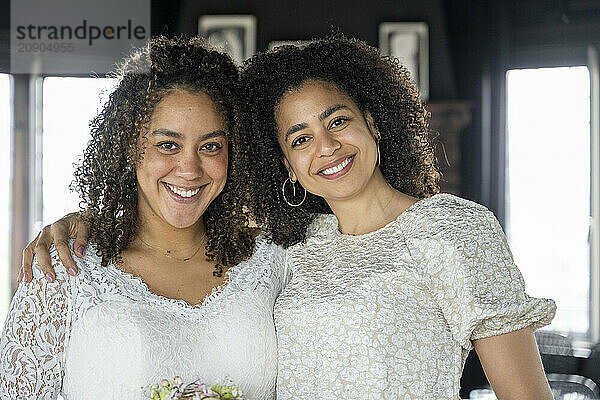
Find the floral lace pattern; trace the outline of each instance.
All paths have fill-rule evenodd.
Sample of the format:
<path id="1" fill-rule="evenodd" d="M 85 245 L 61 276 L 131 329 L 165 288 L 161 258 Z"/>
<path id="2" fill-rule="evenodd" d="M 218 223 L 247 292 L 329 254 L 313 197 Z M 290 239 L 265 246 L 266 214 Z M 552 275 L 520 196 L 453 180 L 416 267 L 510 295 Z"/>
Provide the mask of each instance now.
<path id="1" fill-rule="evenodd" d="M 319 216 L 311 228 L 307 242 L 290 248 L 287 255 L 292 277 L 275 303 L 275 320 L 278 337 L 278 363 L 277 396 L 279 400 L 316 398 L 328 392 L 330 398 L 393 399 L 458 399 L 460 378 L 465 359 L 472 346 L 472 340 L 509 332 L 529 326 L 538 328 L 551 322 L 556 308 L 553 300 L 532 298 L 526 295 L 523 279 L 513 260 L 501 228 L 492 213 L 482 206 L 451 195 L 442 194 L 417 202 L 394 221 L 377 231 L 357 236 L 342 235 L 338 230 L 336 217 L 332 215 Z"/>
<path id="2" fill-rule="evenodd" d="M 166 377 L 178 375 L 189 382 L 198 377 L 208 382 L 218 382 L 228 376 L 242 389 L 249 399 L 273 399 L 275 395 L 276 363 L 276 340 L 272 312 L 275 299 L 282 287 L 283 250 L 259 235 L 254 256 L 227 271 L 226 283 L 216 288 L 199 306 L 192 306 L 181 300 L 169 299 L 152 293 L 140 278 L 121 271 L 113 265 L 102 268 L 93 248 L 89 248 L 82 260 L 74 257 L 81 272 L 75 277 L 69 276 L 59 261 L 54 248 L 51 254 L 57 277 L 54 283 L 48 283 L 39 268 L 34 268 L 34 282 L 20 285 L 13 299 L 0 344 L 0 399 L 56 399 L 60 393 L 65 400 L 142 398 L 142 387 Z"/>

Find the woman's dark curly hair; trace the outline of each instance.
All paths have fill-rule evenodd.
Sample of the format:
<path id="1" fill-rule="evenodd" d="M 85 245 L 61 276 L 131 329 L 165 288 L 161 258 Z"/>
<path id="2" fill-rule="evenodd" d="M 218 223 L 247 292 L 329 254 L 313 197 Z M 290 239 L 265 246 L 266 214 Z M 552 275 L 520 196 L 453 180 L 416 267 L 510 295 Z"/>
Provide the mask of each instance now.
<path id="1" fill-rule="evenodd" d="M 440 174 L 436 166 L 433 149 L 428 140 L 428 114 L 423 105 L 406 69 L 394 59 L 382 56 L 378 50 L 359 40 L 340 37 L 332 37 L 313 41 L 304 47 L 284 46 L 265 53 L 256 55 L 246 62 L 240 74 L 243 96 L 241 119 L 246 131 L 241 157 L 246 167 L 246 180 L 234 179 L 238 183 L 243 183 L 249 208 L 256 223 L 269 232 L 274 242 L 287 247 L 305 240 L 307 228 L 317 214 L 332 212 L 322 197 L 307 193 L 306 201 L 299 207 L 289 207 L 282 198 L 281 187 L 288 174 L 282 161 L 283 155 L 278 142 L 278 131 L 275 119 L 275 110 L 284 95 L 290 91 L 299 88 L 306 80 L 320 80 L 332 84 L 351 98 L 363 113 L 369 110 L 380 133 L 381 169 L 386 181 L 399 191 L 418 198 L 428 197 L 439 192 Z"/>
<path id="2" fill-rule="evenodd" d="M 120 254 L 131 243 L 138 229 L 138 203 L 136 167 L 143 156 L 144 146 L 143 141 L 138 140 L 140 133 L 144 134 L 156 104 L 173 90 L 179 89 L 191 92 L 204 92 L 210 96 L 224 116 L 229 134 L 230 161 L 236 152 L 235 134 L 239 104 L 239 71 L 228 55 L 208 48 L 200 38 L 177 38 L 155 37 L 143 48 L 135 50 L 121 65 L 113 76 L 120 80 L 99 115 L 90 122 L 92 137 L 76 170 L 73 186 L 81 195 L 83 215 L 90 227 L 90 241 L 95 245 L 104 265 L 110 262 L 121 262 Z M 235 219 L 230 207 L 224 205 L 223 193 L 231 189 L 227 182 L 222 193 L 214 199 L 203 215 L 207 233 L 206 255 L 224 265 L 232 265 L 249 256 L 253 245 L 252 240 L 235 234 Z M 229 175 L 236 170 L 233 166 L 229 170 Z"/>

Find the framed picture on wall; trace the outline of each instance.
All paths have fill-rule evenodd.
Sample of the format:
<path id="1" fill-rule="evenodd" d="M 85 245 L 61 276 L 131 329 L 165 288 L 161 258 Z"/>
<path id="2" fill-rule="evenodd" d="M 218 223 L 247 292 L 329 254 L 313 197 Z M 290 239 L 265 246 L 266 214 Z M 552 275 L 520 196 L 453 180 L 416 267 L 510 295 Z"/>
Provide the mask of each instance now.
<path id="1" fill-rule="evenodd" d="M 427 101 L 429 97 L 429 56 L 428 25 L 424 22 L 386 22 L 379 25 L 379 46 L 382 54 L 391 56 L 397 58 L 403 66 L 407 68 L 412 78 L 417 83 L 422 101 Z"/>
<path id="2" fill-rule="evenodd" d="M 209 44 L 225 51 L 230 55 L 237 64 L 241 64 L 246 59 L 252 56 L 256 50 L 256 28 L 257 24 L 256 17 L 252 15 L 204 15 L 199 18 L 198 27 L 198 34 L 206 39 Z"/>

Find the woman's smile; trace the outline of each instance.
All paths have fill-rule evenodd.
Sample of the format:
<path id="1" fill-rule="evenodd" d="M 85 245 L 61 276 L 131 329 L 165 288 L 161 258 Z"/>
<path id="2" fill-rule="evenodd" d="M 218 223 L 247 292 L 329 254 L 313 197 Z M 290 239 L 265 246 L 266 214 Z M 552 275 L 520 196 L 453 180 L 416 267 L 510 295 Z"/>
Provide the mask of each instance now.
<path id="1" fill-rule="evenodd" d="M 320 169 L 318 173 L 320 175 L 326 179 L 333 180 L 341 177 L 346 175 L 351 169 L 353 165 L 355 154 L 339 159 L 333 162 L 328 164 Z"/>
<path id="2" fill-rule="evenodd" d="M 203 190 L 207 185 L 206 184 L 198 187 L 185 187 L 177 186 L 164 182 L 162 182 L 166 189 L 168 194 L 176 201 L 180 203 L 192 203 L 196 201 L 200 197 Z"/>

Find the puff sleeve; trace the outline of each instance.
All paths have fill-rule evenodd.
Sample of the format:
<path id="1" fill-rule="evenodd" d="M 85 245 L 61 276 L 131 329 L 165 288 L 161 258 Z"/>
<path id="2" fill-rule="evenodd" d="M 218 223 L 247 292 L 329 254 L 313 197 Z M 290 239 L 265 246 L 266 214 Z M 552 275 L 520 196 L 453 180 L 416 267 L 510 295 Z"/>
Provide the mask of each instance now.
<path id="1" fill-rule="evenodd" d="M 453 196 L 443 198 L 423 216 L 422 220 L 414 221 L 419 227 L 407 241 L 424 284 L 434 298 L 447 322 L 453 338 L 465 349 L 472 349 L 472 340 L 503 334 L 531 326 L 536 329 L 549 324 L 554 317 L 556 306 L 551 299 L 533 298 L 525 294 L 525 285 L 522 275 L 514 262 L 503 231 L 494 215 L 483 206 Z"/>

